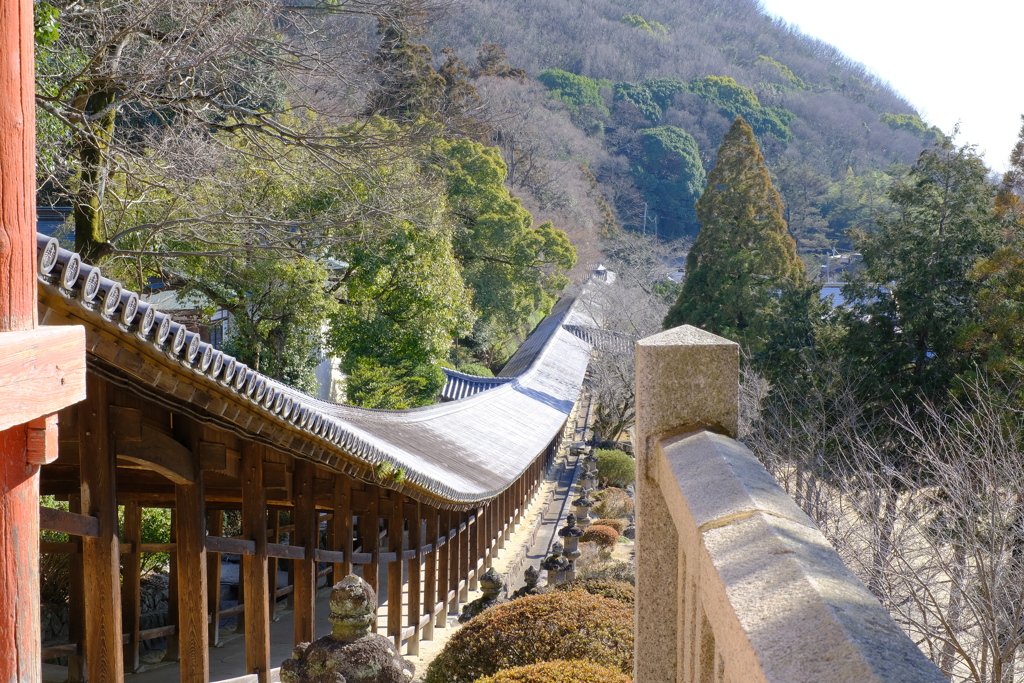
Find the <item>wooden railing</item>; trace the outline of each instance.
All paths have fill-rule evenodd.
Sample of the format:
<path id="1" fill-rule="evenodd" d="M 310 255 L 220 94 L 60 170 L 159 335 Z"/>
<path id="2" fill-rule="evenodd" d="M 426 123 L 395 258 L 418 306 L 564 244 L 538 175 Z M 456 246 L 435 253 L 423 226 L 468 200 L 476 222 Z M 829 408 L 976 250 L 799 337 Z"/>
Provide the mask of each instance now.
<path id="1" fill-rule="evenodd" d="M 202 546 L 206 556 L 207 601 L 205 618 L 211 647 L 219 643 L 219 622 L 237 614 L 242 631 L 248 628 L 244 623 L 266 612 L 259 610 L 248 616 L 243 586 L 239 585 L 239 604 L 221 609 L 219 587 L 222 552 L 263 561 L 269 580 L 269 617 L 273 619 L 278 599 L 285 597 L 294 602 L 296 623 L 313 620 L 312 594 L 300 601 L 297 595 L 302 565 L 315 567 L 315 580 L 330 574 L 335 582 L 354 570 L 377 588 L 379 567 L 385 562 L 388 605 L 386 634 L 411 655 L 418 654 L 420 639 L 432 639 L 435 626 L 445 626 L 447 614 L 457 614 L 483 571 L 490 566 L 542 482 L 562 440 L 560 435 L 507 490 L 483 506 L 460 512 L 435 509 L 385 489 L 351 493 L 372 494 L 363 512 L 353 514 L 352 495 L 343 496 L 335 510 L 314 512 L 308 544 L 300 544 L 304 516 L 297 505 L 292 514 L 299 524 L 280 525 L 279 509 L 269 510 L 263 519 L 264 538 L 224 537 L 224 511 L 211 507 Z M 116 551 L 122 556 L 121 605 L 125 669 L 131 671 L 138 665 L 141 642 L 162 637 L 178 638 L 183 612 L 175 598 L 175 577 L 172 569 L 169 624 L 140 631 L 139 569 L 141 552 L 164 552 L 178 555 L 180 543 L 141 543 L 141 506 L 137 501 L 126 504 L 124 530 Z M 39 508 L 40 528 L 71 535 L 70 541 L 40 543 L 42 553 L 64 553 L 81 559 L 81 539 L 100 536 L 98 517 L 43 507 Z M 42 648 L 42 659 L 68 656 L 80 660 L 69 668 L 69 680 L 77 680 L 88 652 L 80 630 L 72 629 L 71 642 Z M 257 626 L 265 634 L 255 638 L 247 632 L 247 652 L 250 639 L 258 650 L 265 637 L 267 625 L 261 616 Z M 283 562 L 289 573 L 289 585 L 277 586 L 278 564 Z M 168 658 L 176 658 L 177 644 L 168 645 Z M 76 600 L 72 594 L 72 612 L 85 610 Z M 242 582 L 255 575 L 240 571 Z M 320 530 L 327 525 L 326 543 Z M 278 542 L 287 533 L 289 543 Z M 243 500 L 243 530 L 246 518 Z"/>
<path id="2" fill-rule="evenodd" d="M 946 680 L 852 573 L 816 527 L 742 444 L 737 442 L 739 354 L 736 344 L 686 325 L 641 341 L 637 348 L 637 516 L 636 683 L 875 682 L 938 682 Z"/>

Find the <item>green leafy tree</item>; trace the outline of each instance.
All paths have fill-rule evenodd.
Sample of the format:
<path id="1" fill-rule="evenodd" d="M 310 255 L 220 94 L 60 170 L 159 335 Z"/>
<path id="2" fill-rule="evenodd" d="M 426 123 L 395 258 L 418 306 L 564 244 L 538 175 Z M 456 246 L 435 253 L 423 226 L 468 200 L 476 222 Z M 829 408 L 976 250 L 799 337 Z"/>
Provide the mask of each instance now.
<path id="1" fill-rule="evenodd" d="M 353 404 L 381 408 L 413 407 L 433 402 L 444 381 L 439 365 L 447 356 L 453 339 L 470 331 L 475 315 L 453 251 L 451 227 L 442 222 L 429 229 L 410 225 L 381 232 L 377 236 L 355 241 L 345 251 L 347 267 L 334 292 L 339 304 L 331 321 L 329 346 L 342 361 L 342 366 L 348 376 L 348 398 Z"/>
<path id="2" fill-rule="evenodd" d="M 549 312 L 557 295 L 569 282 L 564 272 L 576 264 L 576 251 L 564 233 L 548 222 L 532 228 L 533 218 L 504 185 L 507 172 L 498 149 L 469 140 L 436 139 L 433 148 L 436 171 L 447 188 L 447 197 L 458 224 L 453 241 L 467 287 L 472 291 L 473 304 L 480 314 L 479 325 L 492 325 L 504 330 L 519 332 L 536 312 Z"/>
<path id="3" fill-rule="evenodd" d="M 640 134 L 640 155 L 633 169 L 633 177 L 658 218 L 658 235 L 669 239 L 696 233 L 699 228 L 694 206 L 705 186 L 705 172 L 701 162 L 696 141 L 682 129 L 670 125 L 645 129 Z"/>
<path id="4" fill-rule="evenodd" d="M 941 141 L 945 136 L 939 128 L 935 126 L 928 127 L 917 114 L 898 114 L 884 113 L 879 116 L 879 121 L 896 130 L 903 130 L 908 131 L 916 135 L 928 144 L 934 144 Z"/>
<path id="5" fill-rule="evenodd" d="M 697 203 L 697 215 L 702 227 L 688 255 L 686 275 L 681 294 L 664 320 L 666 327 L 690 324 L 740 342 L 753 353 L 773 355 L 808 344 L 814 334 L 806 308 L 813 300 L 813 289 L 804 277 L 804 268 L 782 216 L 782 202 L 772 183 L 752 130 L 742 117 L 737 117 L 720 147 L 715 168 L 709 174 L 707 187 Z"/>
<path id="6" fill-rule="evenodd" d="M 986 167 L 971 146 L 958 147 L 946 139 L 923 153 L 904 180 L 897 182 L 888 194 L 896 207 L 896 214 L 881 221 L 878 233 L 862 235 L 858 245 L 864 260 L 864 269 L 843 291 L 849 305 L 847 345 L 849 355 L 861 368 L 867 388 L 879 397 L 923 395 L 939 401 L 945 398 L 955 375 L 970 370 L 977 358 L 969 343 L 980 322 L 977 300 L 980 284 L 969 275 L 977 259 L 990 256 L 998 245 L 999 225 L 992 212 L 994 190 L 986 180 Z"/>
<path id="7" fill-rule="evenodd" d="M 599 81 L 558 69 L 545 69 L 538 74 L 537 79 L 550 91 L 551 95 L 565 103 L 574 122 L 588 133 L 599 133 L 603 128 L 604 122 L 608 120 L 610 113 L 605 103 L 600 91 L 603 84 L 611 85 L 606 81 Z"/>
<path id="8" fill-rule="evenodd" d="M 741 117 L 748 121 L 755 133 L 760 136 L 768 134 L 783 142 L 791 141 L 794 137 L 788 126 L 796 116 L 786 109 L 762 106 L 753 90 L 740 85 L 732 77 L 712 76 L 691 80 L 688 89 L 703 99 L 719 107 L 722 112 L 730 118 Z"/>

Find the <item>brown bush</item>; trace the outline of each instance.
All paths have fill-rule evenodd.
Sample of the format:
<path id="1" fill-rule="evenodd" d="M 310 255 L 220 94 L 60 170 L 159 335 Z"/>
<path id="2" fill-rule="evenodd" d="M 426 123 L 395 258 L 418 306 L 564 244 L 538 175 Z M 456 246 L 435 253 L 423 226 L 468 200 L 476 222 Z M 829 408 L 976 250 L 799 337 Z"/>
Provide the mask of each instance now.
<path id="1" fill-rule="evenodd" d="M 476 683 L 633 683 L 633 678 L 618 671 L 584 660 L 560 660 L 556 661 L 523 666 L 502 670 L 493 675 L 477 679 Z"/>
<path id="2" fill-rule="evenodd" d="M 633 609 L 623 602 L 575 590 L 526 597 L 487 610 L 454 634 L 442 651 L 427 668 L 424 678 L 425 683 L 468 683 L 505 669 L 548 661 L 571 659 L 585 659 L 624 673 L 631 673 L 633 666 Z"/>
<path id="3" fill-rule="evenodd" d="M 626 491 L 618 488 L 607 488 L 597 494 L 598 502 L 593 509 L 594 514 L 602 518 L 626 518 L 633 514 L 634 510 L 633 502 Z"/>
<path id="4" fill-rule="evenodd" d="M 635 586 L 635 568 L 632 561 L 622 561 L 611 563 L 595 563 L 588 566 L 581 566 L 578 560 L 577 578 L 587 580 L 594 579 L 604 581 L 624 582 Z"/>
<path id="5" fill-rule="evenodd" d="M 620 519 L 597 519 L 592 522 L 593 525 L 607 526 L 613 528 L 620 536 L 623 534 L 625 527 L 624 521 Z"/>
<path id="6" fill-rule="evenodd" d="M 614 547 L 618 541 L 620 535 L 615 529 L 608 526 L 598 525 L 595 524 L 588 527 L 581 538 L 581 542 L 594 542 L 601 548 L 606 550 Z"/>
<path id="7" fill-rule="evenodd" d="M 633 607 L 635 600 L 635 591 L 634 586 L 628 583 L 619 581 L 605 581 L 594 579 L 576 579 L 556 586 L 556 590 L 563 591 L 582 590 L 590 594 L 618 600 Z"/>

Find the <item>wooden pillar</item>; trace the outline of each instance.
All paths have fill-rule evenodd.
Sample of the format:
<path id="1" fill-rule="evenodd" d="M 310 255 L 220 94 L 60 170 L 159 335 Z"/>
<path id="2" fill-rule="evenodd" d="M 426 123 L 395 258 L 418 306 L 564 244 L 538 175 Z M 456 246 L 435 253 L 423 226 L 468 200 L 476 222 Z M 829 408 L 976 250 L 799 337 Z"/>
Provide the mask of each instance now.
<path id="1" fill-rule="evenodd" d="M 141 584 L 140 580 L 141 572 L 142 512 L 140 504 L 135 501 L 127 501 L 124 506 L 124 536 L 126 544 L 131 544 L 131 550 L 122 557 L 122 580 L 121 587 L 123 631 L 127 638 L 124 648 L 123 658 L 126 672 L 136 672 L 140 667 L 139 650 L 140 644 Z"/>
<path id="2" fill-rule="evenodd" d="M 177 544 L 175 550 L 170 554 L 168 572 L 168 610 L 167 625 L 180 625 L 178 594 L 179 554 Z M 167 636 L 165 653 L 163 661 L 179 661 L 179 635 L 177 631 Z M 171 522 L 170 539 L 172 543 L 177 543 L 177 520 L 178 514 L 175 509 L 171 508 Z"/>
<path id="3" fill-rule="evenodd" d="M 451 557 L 452 541 L 447 537 L 451 526 L 451 514 L 448 510 L 439 513 L 438 543 L 440 547 L 438 551 L 438 601 L 444 605 L 437 615 L 435 623 L 437 627 L 442 628 L 446 627 L 446 609 L 448 605 L 448 594 L 451 589 L 450 585 L 451 575 Z"/>
<path id="4" fill-rule="evenodd" d="M 422 552 L 423 540 L 423 522 L 422 507 L 419 502 L 411 501 L 405 505 L 409 531 L 409 548 L 415 551 L 415 556 L 409 560 L 408 569 L 408 625 L 414 629 L 408 640 L 408 654 L 414 656 L 419 654 L 419 643 L 421 635 L 420 626 L 420 619 L 422 614 L 421 605 L 422 571 L 421 566 L 424 560 L 424 556 Z"/>
<path id="5" fill-rule="evenodd" d="M 458 594 L 456 604 L 468 601 L 469 585 L 468 581 L 469 563 L 469 512 L 462 512 L 456 518 L 460 521 L 460 526 L 464 525 L 457 535 L 458 543 L 458 552 L 457 575 L 455 585 L 457 587 L 460 580 L 464 580 L 461 590 L 456 591 Z"/>
<path id="6" fill-rule="evenodd" d="M 478 590 L 478 581 L 483 568 L 486 567 L 486 562 L 483 556 L 483 547 L 481 531 L 484 527 L 483 507 L 481 506 L 475 510 L 475 520 L 469 531 L 469 539 L 470 543 L 469 554 L 474 571 L 474 575 L 468 588 L 472 591 Z"/>
<path id="7" fill-rule="evenodd" d="M 396 647 L 400 650 L 402 638 L 403 614 L 403 576 L 404 562 L 402 558 L 404 534 L 404 508 L 405 496 L 396 491 L 391 491 L 392 512 L 388 521 L 387 535 L 389 552 L 395 553 L 396 559 L 388 564 L 387 572 L 388 582 L 388 634 L 393 640 Z"/>
<path id="8" fill-rule="evenodd" d="M 209 679 L 209 633 L 207 621 L 208 590 L 205 540 L 206 534 L 206 513 L 202 472 L 199 462 L 199 445 L 202 427 L 176 414 L 175 419 L 176 438 L 191 451 L 196 481 L 175 482 L 175 511 L 177 576 L 179 585 L 177 600 L 178 616 L 179 670 L 181 683 L 206 683 Z"/>
<path id="9" fill-rule="evenodd" d="M 272 616 L 267 551 L 267 507 L 263 476 L 263 446 L 252 442 L 244 441 L 241 447 L 241 465 L 242 509 L 241 522 L 243 538 L 255 541 L 255 555 L 242 555 L 241 564 L 241 574 L 243 581 L 245 610 L 240 620 L 245 622 L 246 674 L 256 674 L 259 683 L 269 683 L 271 666 L 270 655 L 270 621 Z"/>
<path id="10" fill-rule="evenodd" d="M 439 536 L 438 523 L 438 512 L 433 507 L 420 508 L 426 521 L 426 532 L 424 540 L 432 545 L 432 550 L 424 556 L 424 580 L 423 599 L 425 612 L 432 617 L 422 629 L 422 639 L 433 640 L 434 628 L 436 615 L 434 609 L 437 602 L 437 567 L 439 550 L 437 546 L 437 540 Z"/>
<path id="11" fill-rule="evenodd" d="M 79 408 L 79 442 L 82 512 L 99 519 L 99 537 L 82 537 L 84 596 L 86 623 L 85 654 L 89 679 L 93 681 L 121 681 L 123 674 L 122 628 L 118 526 L 118 509 L 116 495 L 116 469 L 109 428 L 107 382 L 92 373 L 87 378 L 88 402 Z"/>
<path id="12" fill-rule="evenodd" d="M 505 545 L 505 536 L 508 525 L 509 515 L 510 489 L 507 489 L 499 495 L 498 502 L 498 522 L 496 532 L 496 545 L 498 550 L 503 550 Z"/>
<path id="13" fill-rule="evenodd" d="M 0 407 L 0 626 L 0 682 L 37 683 L 41 678 L 39 582 L 39 466 L 57 458 L 57 411 L 85 398 L 84 329 L 37 329 L 35 210 L 35 109 L 33 3 L 29 0 L 0 0 Z M 67 347 L 58 355 L 59 345 Z"/>
<path id="14" fill-rule="evenodd" d="M 268 568 L 269 590 L 268 596 L 269 606 L 269 614 L 272 621 L 277 621 L 278 617 L 276 612 L 277 600 L 276 591 L 278 587 L 278 575 L 279 565 L 278 558 L 270 557 L 268 560 Z M 280 510 L 274 509 L 269 512 L 270 526 L 268 542 L 273 543 L 279 543 L 280 539 Z"/>
<path id="15" fill-rule="evenodd" d="M 362 577 L 374 590 L 380 598 L 378 581 L 379 571 L 379 500 L 382 490 L 375 486 L 370 485 L 366 487 L 369 493 L 367 510 L 365 514 L 361 514 L 359 520 L 360 536 L 362 543 L 362 552 L 371 555 L 370 562 L 362 564 Z M 372 631 L 376 632 L 376 625 Z"/>
<path id="16" fill-rule="evenodd" d="M 69 538 L 77 547 L 77 552 L 69 557 L 69 642 L 77 643 L 76 653 L 68 656 L 68 683 L 82 683 L 86 681 L 85 658 L 85 596 L 84 569 L 80 536 L 73 536 Z M 81 495 L 76 493 L 69 496 L 69 511 L 82 515 Z"/>
<path id="17" fill-rule="evenodd" d="M 514 521 L 514 526 L 518 527 L 527 508 L 529 496 L 529 490 L 527 485 L 530 474 L 529 468 L 516 482 L 515 490 L 516 494 L 515 498 L 516 502 Z"/>
<path id="18" fill-rule="evenodd" d="M 305 554 L 303 559 L 294 561 L 294 644 L 315 641 L 316 550 L 318 546 L 318 515 L 315 507 L 314 488 L 314 464 L 304 459 L 295 459 L 293 487 L 293 516 L 294 530 L 292 534 L 292 544 L 304 548 Z"/>
<path id="19" fill-rule="evenodd" d="M 210 617 L 208 638 L 211 647 L 220 647 L 219 631 L 220 625 L 220 602 L 221 552 L 207 552 L 208 608 Z M 211 510 L 209 514 L 209 535 L 219 537 L 223 535 L 223 526 L 224 514 L 223 510 Z"/>
<path id="20" fill-rule="evenodd" d="M 328 525 L 328 549 L 335 551 L 340 551 L 344 553 L 344 558 L 342 562 L 333 563 L 332 581 L 336 584 L 352 573 L 353 531 L 353 516 L 351 504 L 351 479 L 345 474 L 335 474 L 334 479 L 333 504 L 333 516 Z"/>
<path id="21" fill-rule="evenodd" d="M 454 594 L 448 602 L 448 615 L 459 615 L 459 585 L 460 573 L 459 568 L 460 560 L 459 543 L 460 535 L 458 531 L 460 517 L 460 513 L 450 512 L 447 519 L 448 523 L 449 545 L 450 545 L 448 563 L 448 592 Z"/>

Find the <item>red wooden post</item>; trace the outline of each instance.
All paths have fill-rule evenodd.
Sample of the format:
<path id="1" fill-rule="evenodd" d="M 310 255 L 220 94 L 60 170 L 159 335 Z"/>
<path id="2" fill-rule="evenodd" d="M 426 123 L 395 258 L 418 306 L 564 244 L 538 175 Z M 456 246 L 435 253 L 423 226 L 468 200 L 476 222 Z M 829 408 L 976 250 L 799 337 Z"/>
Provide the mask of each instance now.
<path id="1" fill-rule="evenodd" d="M 10 361 L 0 368 L 0 401 L 7 418 L 0 420 L 0 681 L 37 682 L 41 677 L 38 557 L 39 553 L 38 480 L 39 465 L 56 457 L 56 421 L 45 418 L 85 397 L 84 329 L 70 327 L 67 332 L 36 331 L 35 155 L 33 2 L 29 0 L 0 0 L 0 358 Z M 50 361 L 55 345 L 65 347 L 72 362 L 57 365 Z M 42 445 L 42 452 L 30 454 L 30 435 Z M 18 360 L 25 353 L 34 360 L 28 368 Z M 48 391 L 54 386 L 64 386 L 67 391 Z M 48 379 L 38 375 L 41 370 L 51 373 Z"/>

